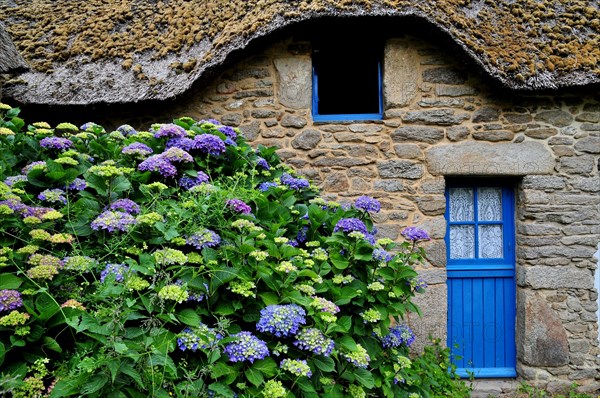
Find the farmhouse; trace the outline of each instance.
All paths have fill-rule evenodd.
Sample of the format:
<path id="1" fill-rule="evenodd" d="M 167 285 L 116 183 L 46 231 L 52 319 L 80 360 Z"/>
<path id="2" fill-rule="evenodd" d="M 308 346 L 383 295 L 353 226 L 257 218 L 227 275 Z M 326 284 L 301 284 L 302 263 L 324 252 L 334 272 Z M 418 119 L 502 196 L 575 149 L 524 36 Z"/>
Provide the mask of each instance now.
<path id="1" fill-rule="evenodd" d="M 366 193 L 382 201 L 382 211 L 376 218 L 379 236 L 400 240 L 399 230 L 413 224 L 429 231 L 428 261 L 419 272 L 430 286 L 419 302 L 425 316 L 409 318 L 423 342 L 429 334 L 444 339 L 462 359 L 455 361 L 463 375 L 473 372 L 476 378 L 517 378 L 551 390 L 577 383 L 589 392 L 600 388 L 600 356 L 598 327 L 597 248 L 600 241 L 600 10 L 596 1 L 372 0 L 134 1 L 43 1 L 16 1 L 2 7 L 0 18 L 31 69 L 4 84 L 3 101 L 21 105 L 35 118 L 51 122 L 91 120 L 111 128 L 126 122 L 138 127 L 184 114 L 199 119 L 212 117 L 239 128 L 252 143 L 278 146 L 285 161 L 320 185 L 328 198 L 343 203 Z"/>

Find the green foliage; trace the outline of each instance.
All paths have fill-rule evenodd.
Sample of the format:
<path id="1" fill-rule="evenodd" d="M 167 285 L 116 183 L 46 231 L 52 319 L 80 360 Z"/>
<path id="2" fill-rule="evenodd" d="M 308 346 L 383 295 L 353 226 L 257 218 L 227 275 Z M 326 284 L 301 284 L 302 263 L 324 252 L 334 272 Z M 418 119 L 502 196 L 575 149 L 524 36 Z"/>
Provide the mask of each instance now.
<path id="1" fill-rule="evenodd" d="M 413 268 L 423 257 L 423 251 L 412 241 L 397 245 L 389 240 L 374 241 L 369 213 L 357 206 L 342 206 L 317 198 L 317 190 L 279 161 L 274 148 L 252 148 L 232 129 L 211 121 L 175 120 L 173 125 L 155 125 L 150 132 L 134 132 L 129 126 L 108 134 L 101 126 L 89 123 L 79 129 L 65 122 L 53 129 L 43 123 L 30 124 L 24 131 L 16 110 L 3 108 L 2 125 L 13 133 L 0 136 L 0 224 L 0 296 L 17 290 L 23 305 L 11 303 L 3 295 L 0 313 L 0 357 L 2 393 L 32 391 L 52 397 L 79 396 L 102 397 L 340 397 L 349 396 L 416 397 L 457 396 L 467 388 L 455 382 L 446 350 L 436 345 L 409 359 L 409 339 L 386 348 L 381 345 L 393 324 L 401 324 L 406 312 L 419 312 L 410 299 L 424 288 Z M 327 351 L 301 346 L 296 330 L 285 336 L 256 328 L 265 315 L 262 311 L 274 304 L 298 309 L 300 330 L 314 330 L 334 346 Z M 250 332 L 264 344 L 269 354 L 245 351 L 239 361 L 230 353 L 241 332 Z M 164 135 L 179 133 L 198 143 L 188 154 L 165 148 L 185 145 Z M 280 368 L 283 359 L 298 360 L 306 365 L 304 376 Z M 352 232 L 338 226 L 348 218 L 361 227 Z M 124 150 L 143 143 L 153 154 Z M 47 137 L 70 140 L 52 145 L 41 141 Z"/>

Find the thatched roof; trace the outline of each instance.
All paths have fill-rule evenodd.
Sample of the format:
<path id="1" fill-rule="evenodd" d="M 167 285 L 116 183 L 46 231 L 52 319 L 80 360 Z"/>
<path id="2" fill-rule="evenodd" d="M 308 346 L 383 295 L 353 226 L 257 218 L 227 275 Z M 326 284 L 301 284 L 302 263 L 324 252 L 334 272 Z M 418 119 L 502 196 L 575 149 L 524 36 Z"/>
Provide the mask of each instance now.
<path id="1" fill-rule="evenodd" d="M 20 72 L 27 69 L 27 65 L 17 50 L 10 36 L 6 31 L 3 25 L 0 22 L 0 74 L 7 73 Z"/>
<path id="2" fill-rule="evenodd" d="M 425 19 L 447 34 L 493 77 L 513 89 L 540 89 L 600 83 L 600 7 L 597 0 L 392 0 L 141 0 L 12 0 L 0 7 L 0 20 L 4 20 L 19 50 L 34 69 L 20 76 L 25 83 L 9 86 L 5 94 L 25 103 L 60 104 L 121 103 L 152 99 L 166 99 L 182 93 L 209 70 L 221 64 L 234 51 L 245 47 L 254 40 L 291 25 L 320 17 L 381 16 L 403 17 L 414 16 Z"/>

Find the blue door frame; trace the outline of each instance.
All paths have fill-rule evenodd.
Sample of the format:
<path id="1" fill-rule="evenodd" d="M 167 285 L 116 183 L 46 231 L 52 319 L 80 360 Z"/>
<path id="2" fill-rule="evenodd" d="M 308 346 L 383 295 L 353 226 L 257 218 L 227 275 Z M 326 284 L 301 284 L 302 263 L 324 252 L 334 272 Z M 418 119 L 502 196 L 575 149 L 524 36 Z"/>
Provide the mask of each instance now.
<path id="1" fill-rule="evenodd" d="M 457 373 L 462 377 L 468 377 L 471 373 L 476 377 L 516 377 L 516 355 L 515 332 L 516 310 L 515 277 L 515 257 L 514 192 L 511 185 L 479 180 L 451 180 L 447 182 L 446 195 L 447 203 L 445 216 L 447 223 L 446 241 L 447 251 L 448 321 L 448 345 L 452 350 L 454 364 L 458 367 Z M 495 198 L 501 198 L 501 219 L 490 219 L 478 206 L 481 194 L 482 208 L 485 208 L 484 195 L 492 191 Z M 453 215 L 457 220 L 451 220 L 451 206 L 457 206 L 458 202 L 468 203 L 470 199 L 472 206 L 464 218 Z M 483 241 L 483 236 L 491 230 L 501 232 L 502 243 L 491 245 Z M 459 234 L 461 229 L 473 232 L 466 240 L 468 245 L 456 245 L 461 240 Z M 468 247 L 468 251 L 463 251 L 463 246 Z M 492 245 L 493 251 L 488 250 Z M 489 254 L 495 250 L 496 254 Z"/>

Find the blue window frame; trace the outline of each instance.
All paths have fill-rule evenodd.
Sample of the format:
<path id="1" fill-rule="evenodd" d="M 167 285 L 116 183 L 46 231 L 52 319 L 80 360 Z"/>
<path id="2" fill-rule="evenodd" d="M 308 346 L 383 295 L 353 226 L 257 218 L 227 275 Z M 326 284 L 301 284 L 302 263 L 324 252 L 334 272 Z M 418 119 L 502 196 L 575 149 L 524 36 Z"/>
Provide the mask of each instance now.
<path id="1" fill-rule="evenodd" d="M 334 42 L 324 42 L 313 44 L 312 93 L 312 113 L 314 121 L 324 121 L 379 120 L 383 118 L 382 77 L 382 58 L 383 48 L 375 39 L 347 37 Z M 339 42 L 344 40 L 345 44 Z"/>
<path id="2" fill-rule="evenodd" d="M 473 373 L 475 377 L 516 377 L 516 353 L 515 334 L 516 312 L 514 208 L 514 194 L 511 184 L 491 183 L 479 180 L 449 180 L 446 189 L 447 204 L 445 217 L 448 225 L 446 235 L 447 252 L 448 318 L 448 345 L 451 349 L 458 375 L 466 377 Z"/>

